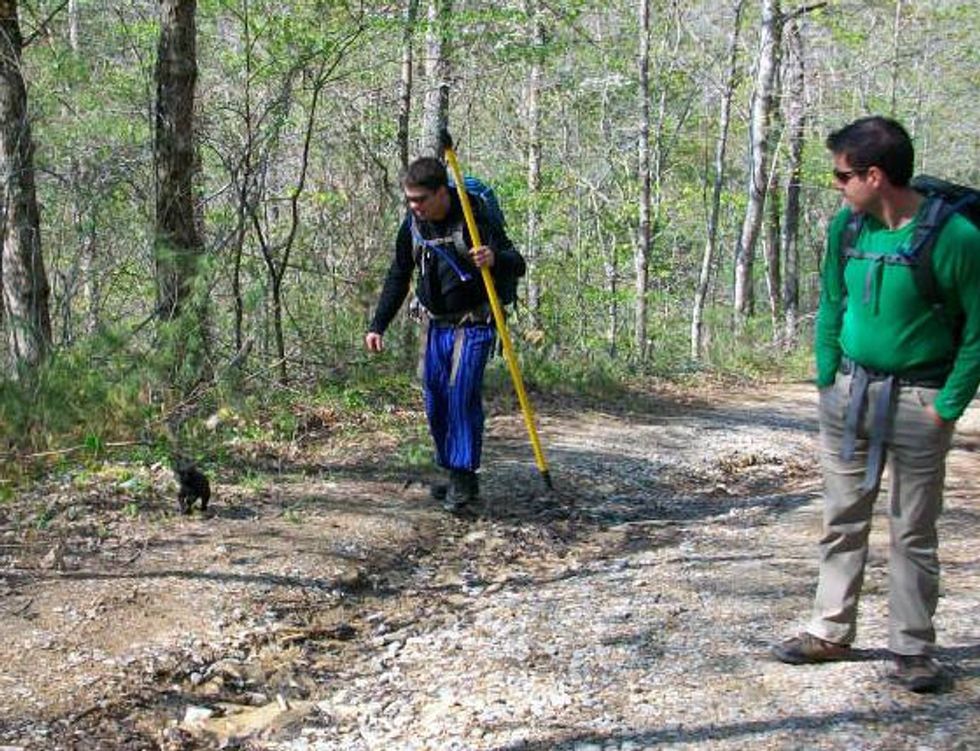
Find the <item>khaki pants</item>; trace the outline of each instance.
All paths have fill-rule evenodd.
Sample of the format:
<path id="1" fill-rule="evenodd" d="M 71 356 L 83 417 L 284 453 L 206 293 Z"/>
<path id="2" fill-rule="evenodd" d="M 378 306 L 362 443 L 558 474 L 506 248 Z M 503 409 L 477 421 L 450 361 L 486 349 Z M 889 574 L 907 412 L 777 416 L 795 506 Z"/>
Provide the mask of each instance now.
<path id="1" fill-rule="evenodd" d="M 937 605 L 939 581 L 938 539 L 936 525 L 941 510 L 946 458 L 954 426 L 938 427 L 925 410 L 937 394 L 937 389 L 897 385 L 886 451 L 890 477 L 888 516 L 890 524 L 889 577 L 889 649 L 896 654 L 910 655 L 930 653 L 936 639 L 932 619 Z M 812 618 L 807 628 L 811 634 L 835 643 L 850 644 L 855 638 L 857 612 L 867 554 L 873 507 L 880 485 L 880 472 L 871 491 L 862 490 L 868 454 L 868 437 L 875 418 L 875 396 L 882 383 L 870 383 L 865 411 L 858 426 L 855 456 L 848 462 L 840 457 L 845 418 L 853 376 L 838 373 L 835 384 L 820 391 L 820 446 L 825 488 L 823 521 L 824 533 L 820 545 L 819 579 Z"/>

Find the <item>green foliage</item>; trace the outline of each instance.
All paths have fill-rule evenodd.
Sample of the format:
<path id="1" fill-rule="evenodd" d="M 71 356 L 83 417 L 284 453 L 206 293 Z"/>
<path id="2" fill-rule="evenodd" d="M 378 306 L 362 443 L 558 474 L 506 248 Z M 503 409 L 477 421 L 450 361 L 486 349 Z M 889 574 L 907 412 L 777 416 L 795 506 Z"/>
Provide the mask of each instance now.
<path id="1" fill-rule="evenodd" d="M 102 437 L 94 433 L 90 433 L 84 437 L 84 445 L 87 451 L 94 455 L 100 454 L 104 449 L 104 441 Z"/>
<path id="2" fill-rule="evenodd" d="M 421 426 L 414 436 L 407 437 L 402 440 L 397 450 L 394 458 L 395 464 L 402 467 L 428 470 L 434 468 L 432 441 Z"/>
<path id="3" fill-rule="evenodd" d="M 243 473 L 239 475 L 236 479 L 238 486 L 245 490 L 250 490 L 256 492 L 264 490 L 269 486 L 270 482 L 269 478 L 251 468 L 247 468 Z"/>
<path id="4" fill-rule="evenodd" d="M 339 377 L 324 377 L 318 382 L 313 398 L 316 403 L 339 407 L 347 412 L 356 412 L 366 409 L 382 411 L 391 405 L 403 404 L 417 399 L 418 387 L 414 377 L 414 370 L 404 368 L 402 363 L 393 358 L 374 363 L 369 360 L 354 364 Z"/>
<path id="5" fill-rule="evenodd" d="M 141 396 L 146 376 L 132 361 L 133 353 L 126 352 L 117 337 L 107 332 L 84 343 L 57 353 L 46 362 L 33 379 L 25 381 L 0 381 L 0 430 L 24 449 L 43 449 L 67 443 L 81 443 L 92 454 L 100 453 L 106 440 L 129 434 L 131 426 L 145 421 L 148 406 Z"/>
<path id="6" fill-rule="evenodd" d="M 36 530 L 41 531 L 46 530 L 57 515 L 57 508 L 53 505 L 48 505 L 43 509 L 38 511 L 35 516 L 33 525 Z"/>
<path id="7" fill-rule="evenodd" d="M 389 331 L 389 353 L 367 358 L 360 343 L 390 259 L 391 241 L 403 209 L 397 187 L 397 122 L 403 6 L 390 3 L 360 5 L 328 0 L 200 0 L 198 4 L 197 183 L 204 252 L 192 270 L 195 280 L 185 316 L 160 327 L 148 319 L 156 303 L 155 263 L 177 258 L 154 250 L 153 75 L 159 26 L 156 3 L 82 4 L 82 37 L 77 51 L 68 44 L 63 11 L 24 52 L 46 268 L 51 281 L 56 353 L 33 380 L 0 382 L 0 427 L 19 450 L 76 447 L 86 460 L 102 459 L 115 439 L 147 441 L 129 452 L 140 462 L 166 462 L 172 447 L 158 435 L 161 421 L 175 405 L 190 404 L 196 413 L 180 427 L 179 439 L 194 453 L 226 461 L 237 442 L 293 441 L 321 409 L 341 432 L 404 424 L 399 405 L 419 405 L 413 333 Z M 732 7 L 708 3 L 655 3 L 651 39 L 651 137 L 658 218 L 647 291 L 649 358 L 641 363 L 634 349 L 634 269 L 640 185 L 637 167 L 639 124 L 636 6 L 626 2 L 539 4 L 478 0 L 456 7 L 451 27 L 451 122 L 467 170 L 492 182 L 504 206 L 514 241 L 534 254 L 530 277 L 540 288 L 540 309 L 516 315 L 518 349 L 532 387 L 615 394 L 620 384 L 652 375 L 688 378 L 809 372 L 808 331 L 787 352 L 775 344 L 763 299 L 740 342 L 730 333 L 731 255 L 746 204 L 747 119 L 759 8 L 746 5 L 722 199 L 715 281 L 706 315 L 707 353 L 704 364 L 688 361 L 690 302 L 699 267 Z M 833 2 L 805 16 L 803 27 L 809 82 L 801 244 L 802 319 L 813 311 L 825 219 L 840 200 L 829 186 L 822 136 L 855 116 L 891 108 L 893 85 L 896 115 L 914 126 L 919 159 L 932 172 L 977 183 L 977 78 L 976 13 L 969 2 L 903 3 L 896 50 L 891 45 L 896 3 Z M 283 263 L 289 238 L 292 249 L 282 282 L 287 364 L 291 390 L 277 383 L 269 262 Z M 538 193 L 528 188 L 528 83 L 532 62 L 541 64 L 538 133 L 543 159 Z M 321 85 L 295 236 L 289 236 L 313 91 Z M 425 79 L 416 75 L 409 149 L 417 149 Z M 502 359 L 487 371 L 490 397 L 511 393 Z M 244 339 L 255 345 L 241 369 L 222 370 Z M 423 462 L 423 439 L 405 442 L 399 462 Z M 416 73 L 421 74 L 426 19 L 421 12 L 415 32 Z M 534 43 L 528 9 L 538 6 L 545 43 Z M 777 177 L 785 165 L 786 133 L 775 133 Z M 207 414 L 229 413 L 214 431 L 203 425 Z M 526 236 L 530 211 L 538 218 L 533 246 Z"/>
<path id="8" fill-rule="evenodd" d="M 577 395 L 614 398 L 623 393 L 628 374 L 622 362 L 608 357 L 603 354 L 598 354 L 588 358 L 569 356 L 559 359 L 537 355 L 524 358 L 525 376 L 529 388 L 546 395 Z M 492 383 L 496 383 L 498 388 L 503 387 L 499 379 L 510 376 L 500 369 L 494 376 Z"/>
<path id="9" fill-rule="evenodd" d="M 785 378 L 796 380 L 812 378 L 812 355 L 809 344 L 810 332 L 805 330 L 800 333 L 797 344 L 787 349 L 775 340 L 769 316 L 759 316 L 749 319 L 741 336 L 736 336 L 729 312 L 715 309 L 706 316 L 706 324 L 712 333 L 708 343 L 706 362 L 710 370 L 729 377 L 748 380 L 760 378 Z"/>

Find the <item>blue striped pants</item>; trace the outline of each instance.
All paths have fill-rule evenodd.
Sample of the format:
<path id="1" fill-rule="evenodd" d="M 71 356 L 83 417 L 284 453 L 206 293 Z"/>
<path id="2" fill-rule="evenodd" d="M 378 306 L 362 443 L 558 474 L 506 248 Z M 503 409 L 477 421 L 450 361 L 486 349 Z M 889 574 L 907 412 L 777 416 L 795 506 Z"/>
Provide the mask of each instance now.
<path id="1" fill-rule="evenodd" d="M 485 367 L 494 344 L 495 330 L 492 325 L 481 324 L 461 326 L 440 325 L 434 322 L 429 325 L 422 380 L 425 404 L 431 434 L 435 445 L 438 464 L 445 469 L 474 471 L 480 467 L 484 419 L 481 391 Z"/>

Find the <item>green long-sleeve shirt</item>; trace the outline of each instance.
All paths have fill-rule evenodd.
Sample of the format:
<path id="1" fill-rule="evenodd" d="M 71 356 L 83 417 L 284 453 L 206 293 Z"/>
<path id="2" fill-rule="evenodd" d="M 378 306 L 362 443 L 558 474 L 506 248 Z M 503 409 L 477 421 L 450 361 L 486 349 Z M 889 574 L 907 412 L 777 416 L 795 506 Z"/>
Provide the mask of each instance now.
<path id="1" fill-rule="evenodd" d="M 873 371 L 900 373 L 953 361 L 953 369 L 933 405 L 941 418 L 954 421 L 962 414 L 980 386 L 980 230 L 962 216 L 955 215 L 942 227 L 933 251 L 932 262 L 947 314 L 939 316 L 917 290 L 911 267 L 854 257 L 845 264 L 844 289 L 841 284 L 841 241 L 850 212 L 845 208 L 831 222 L 822 276 L 822 289 L 816 324 L 815 346 L 818 387 L 831 385 L 843 354 Z M 896 254 L 912 241 L 916 220 L 894 231 L 868 215 L 855 245 L 861 253 L 876 255 Z M 965 321 L 958 343 L 948 322 L 962 317 Z"/>

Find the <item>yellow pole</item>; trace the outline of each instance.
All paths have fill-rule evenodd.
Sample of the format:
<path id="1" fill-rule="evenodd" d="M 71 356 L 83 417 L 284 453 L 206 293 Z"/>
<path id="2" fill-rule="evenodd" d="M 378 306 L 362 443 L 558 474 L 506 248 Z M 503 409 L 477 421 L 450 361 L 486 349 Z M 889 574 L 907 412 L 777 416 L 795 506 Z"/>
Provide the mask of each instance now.
<path id="1" fill-rule="evenodd" d="M 547 487 L 552 487 L 549 471 L 536 428 L 533 410 L 525 390 L 523 380 L 499 298 L 488 266 L 481 266 L 480 270 L 487 292 L 498 334 L 501 340 L 504 355 L 520 405 L 532 446 L 537 466 Z M 474 247 L 481 246 L 482 242 L 465 187 L 463 175 L 453 148 L 448 145 L 444 147 L 446 159 L 453 174 L 468 230 Z"/>

